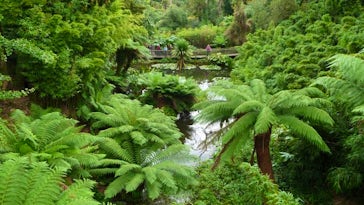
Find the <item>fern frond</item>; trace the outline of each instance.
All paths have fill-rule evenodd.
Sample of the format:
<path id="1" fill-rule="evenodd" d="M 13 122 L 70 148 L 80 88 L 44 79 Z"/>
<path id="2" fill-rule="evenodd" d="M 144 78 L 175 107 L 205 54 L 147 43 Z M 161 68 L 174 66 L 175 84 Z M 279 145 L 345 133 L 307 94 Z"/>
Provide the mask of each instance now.
<path id="1" fill-rule="evenodd" d="M 232 160 L 234 157 L 241 153 L 241 151 L 248 143 L 253 137 L 254 136 L 250 133 L 248 132 L 244 132 L 240 137 L 234 138 L 229 147 L 225 152 L 221 153 L 221 162 L 224 162 Z M 217 164 L 218 167 L 219 163 L 219 161 Z M 217 157 L 216 158 L 217 160 Z M 215 162 L 216 164 L 216 161 Z"/>
<path id="2" fill-rule="evenodd" d="M 210 106 L 203 108 L 202 109 L 196 118 L 197 121 L 204 122 L 216 122 L 225 120 L 231 117 L 231 115 L 236 107 L 236 103 L 232 102 L 220 101 L 214 101 L 215 103 L 210 105 Z"/>
<path id="3" fill-rule="evenodd" d="M 294 115 L 297 116 L 303 117 L 304 119 L 311 120 L 315 122 L 318 122 L 330 125 L 331 126 L 332 126 L 334 122 L 330 115 L 325 111 L 316 107 L 308 106 L 306 107 L 297 107 L 290 109 L 287 110 L 287 114 L 289 113 Z"/>
<path id="4" fill-rule="evenodd" d="M 164 161 L 182 162 L 191 160 L 191 157 L 189 156 L 188 149 L 185 145 L 181 144 L 174 144 L 176 145 L 171 145 L 166 148 L 159 151 L 153 153 L 147 156 L 146 156 L 145 160 L 142 164 L 143 166 L 150 165 L 152 166 L 160 163 Z"/>
<path id="5" fill-rule="evenodd" d="M 176 185 L 176 183 L 174 179 L 172 174 L 170 172 L 162 170 L 160 170 L 157 172 L 157 176 L 160 182 L 165 186 L 173 190 L 177 190 L 178 189 Z"/>
<path id="6" fill-rule="evenodd" d="M 312 98 L 324 98 L 325 96 L 325 94 L 319 89 L 315 87 L 311 86 L 307 87 L 306 87 L 295 91 L 295 94 L 308 96 Z"/>
<path id="7" fill-rule="evenodd" d="M 0 186 L 0 204 L 9 205 L 17 205 L 32 204 L 47 205 L 53 204 L 57 201 L 61 191 L 59 184 L 62 180 L 63 172 L 51 170 L 45 162 L 38 162 L 32 163 L 26 158 L 15 158 L 15 159 L 7 161 L 0 165 Z"/>
<path id="8" fill-rule="evenodd" d="M 12 152 L 16 150 L 16 147 L 14 147 L 18 139 L 17 138 L 16 134 L 8 127 L 6 122 L 4 120 L 0 119 L 0 153 L 3 153 Z"/>
<path id="9" fill-rule="evenodd" d="M 282 124 L 288 125 L 288 128 L 294 133 L 301 137 L 321 150 L 325 152 L 331 153 L 329 148 L 323 140 L 316 130 L 309 125 L 295 117 L 291 116 L 278 116 L 279 120 Z"/>
<path id="10" fill-rule="evenodd" d="M 256 100 L 251 100 L 242 103 L 237 107 L 234 109 L 233 114 L 234 115 L 243 114 L 247 112 L 252 112 L 261 110 L 264 106 L 265 105 L 261 102 Z"/>
<path id="11" fill-rule="evenodd" d="M 32 177 L 30 177 L 28 183 L 29 190 L 26 195 L 26 200 L 23 205 L 43 204 L 44 205 L 48 204 L 51 205 L 57 200 L 60 193 L 60 187 L 57 185 L 61 183 L 61 179 L 64 173 L 59 170 L 55 170 L 52 174 L 48 167 L 45 163 L 41 164 L 39 163 L 31 169 L 28 175 Z"/>
<path id="12" fill-rule="evenodd" d="M 134 164 L 127 164 L 125 165 L 121 165 L 119 169 L 115 172 L 115 176 L 122 176 L 126 174 L 127 172 L 131 172 L 133 169 L 133 172 L 140 172 L 142 168 L 140 165 Z"/>
<path id="13" fill-rule="evenodd" d="M 253 92 L 256 99 L 262 102 L 265 101 L 264 99 L 267 94 L 266 87 L 264 81 L 263 81 L 259 79 L 255 79 L 251 81 L 250 82 L 250 88 Z"/>
<path id="14" fill-rule="evenodd" d="M 242 136 L 247 136 L 243 134 L 246 133 L 251 133 L 250 129 L 252 128 L 256 120 L 258 114 L 257 113 L 249 112 L 241 117 L 236 121 L 229 126 L 229 128 L 223 136 L 222 139 L 222 143 L 225 144 L 233 138 L 237 137 L 239 138 Z"/>
<path id="15" fill-rule="evenodd" d="M 357 84 L 358 86 L 363 85 L 364 85 L 364 60 L 361 59 L 354 56 L 342 54 L 338 54 L 329 59 L 331 60 L 330 65 L 332 67 L 338 67 L 342 74 L 344 79 L 350 80 L 353 84 Z"/>
<path id="16" fill-rule="evenodd" d="M 106 153 L 111 155 L 111 157 L 113 157 L 117 159 L 121 159 L 129 162 L 133 161 L 133 158 L 128 151 L 122 148 L 119 143 L 114 140 L 115 139 L 107 138 L 100 138 L 97 143 L 98 143 L 99 147 L 106 152 Z"/>
<path id="17" fill-rule="evenodd" d="M 122 176 L 115 178 L 110 184 L 109 184 L 104 193 L 105 194 L 105 198 L 111 198 L 118 194 L 121 190 L 125 187 L 124 182 L 125 181 Z"/>
<path id="18" fill-rule="evenodd" d="M 25 197 L 28 190 L 27 181 L 28 181 L 28 177 L 26 173 L 26 160 L 23 158 L 13 160 L 9 160 L 0 165 L 0 204 L 9 205 L 21 205 L 25 201 Z"/>
<path id="19" fill-rule="evenodd" d="M 107 198 L 111 198 L 113 197 L 120 192 L 125 189 L 125 185 L 133 178 L 134 174 L 135 173 L 128 172 L 130 173 L 127 173 L 114 179 L 107 187 L 105 191 L 105 197 Z"/>
<path id="20" fill-rule="evenodd" d="M 93 199 L 94 192 L 93 194 L 92 189 L 95 184 L 95 182 L 87 179 L 84 180 L 77 180 L 64 191 L 61 195 L 59 200 L 58 200 L 56 204 L 59 205 L 76 205 L 80 204 L 95 205 L 101 204 L 97 201 Z"/>
<path id="21" fill-rule="evenodd" d="M 158 198 L 161 193 L 161 184 L 159 182 L 151 183 L 150 184 L 147 180 L 146 187 L 148 191 L 148 197 L 153 200 L 157 198 Z"/>
<path id="22" fill-rule="evenodd" d="M 136 173 L 138 174 L 134 174 L 132 179 L 126 183 L 125 188 L 126 192 L 130 192 L 134 191 L 143 183 L 145 179 L 145 175 L 140 173 Z"/>
<path id="23" fill-rule="evenodd" d="M 276 115 L 273 110 L 269 107 L 268 106 L 264 106 L 262 110 L 260 111 L 255 123 L 254 128 L 255 135 L 265 133 L 275 124 L 276 120 Z"/>
<path id="24" fill-rule="evenodd" d="M 353 109 L 352 112 L 356 113 L 360 113 L 360 114 L 364 115 L 364 105 L 360 105 L 362 106 L 358 106 Z"/>
<path id="25" fill-rule="evenodd" d="M 97 176 L 110 175 L 114 175 L 114 173 L 119 169 L 117 168 L 92 168 L 94 169 L 90 169 L 88 172 L 93 176 Z"/>
<path id="26" fill-rule="evenodd" d="M 148 141 L 142 133 L 138 131 L 132 131 L 130 134 L 131 138 L 132 138 L 134 143 L 139 145 L 143 145 L 144 144 Z"/>
<path id="27" fill-rule="evenodd" d="M 348 100 L 343 101 L 345 102 L 350 106 L 356 106 L 364 103 L 364 99 L 361 97 L 364 95 L 364 91 L 363 90 L 361 85 L 361 87 L 356 84 L 349 81 L 346 81 L 341 79 L 329 77 L 321 77 L 317 79 L 316 78 L 315 84 L 324 86 L 330 93 L 333 96 L 338 97 L 338 99 L 350 99 L 350 101 Z"/>
<path id="28" fill-rule="evenodd" d="M 28 123 L 28 125 L 31 121 L 30 117 L 29 117 L 21 110 L 18 109 L 14 110 L 11 114 L 11 119 L 13 119 L 15 123 Z"/>
<path id="29" fill-rule="evenodd" d="M 153 167 L 145 167 L 144 166 L 143 171 L 145 175 L 146 182 L 152 184 L 157 180 L 157 174 L 156 176 L 157 169 Z"/>

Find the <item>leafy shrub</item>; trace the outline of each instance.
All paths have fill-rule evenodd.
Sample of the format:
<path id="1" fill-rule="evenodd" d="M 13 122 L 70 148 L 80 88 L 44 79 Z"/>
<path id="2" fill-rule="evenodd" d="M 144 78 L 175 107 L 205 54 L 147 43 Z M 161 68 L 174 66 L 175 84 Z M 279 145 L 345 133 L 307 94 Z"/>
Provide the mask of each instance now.
<path id="1" fill-rule="evenodd" d="M 218 34 L 213 41 L 212 44 L 213 47 L 222 47 L 222 48 L 226 46 L 228 43 L 228 42 L 224 35 L 220 34 Z"/>
<path id="2" fill-rule="evenodd" d="M 197 205 L 214 205 L 237 204 L 261 204 L 265 203 L 268 205 L 296 205 L 300 204 L 299 200 L 294 198 L 292 194 L 281 191 L 279 191 L 278 186 L 271 181 L 267 176 L 262 175 L 257 167 L 250 166 L 248 163 L 243 163 L 239 165 L 226 164 L 213 171 L 210 170 L 211 162 L 206 162 L 198 168 L 200 184 L 193 190 L 192 203 Z"/>
<path id="3" fill-rule="evenodd" d="M 203 26 L 198 28 L 194 28 L 182 29 L 178 31 L 176 35 L 181 38 L 185 39 L 191 43 L 191 45 L 192 45 L 198 48 L 205 48 L 207 44 L 212 44 L 212 43 L 218 34 L 222 32 L 223 31 L 220 31 L 218 26 L 206 25 Z"/>
<path id="4" fill-rule="evenodd" d="M 164 74 L 160 72 L 151 72 L 149 73 L 141 74 L 138 84 L 144 89 L 143 94 L 138 98 L 143 102 L 160 108 L 165 107 L 171 108 L 174 112 L 173 115 L 190 110 L 195 101 L 195 99 L 198 93 L 198 86 L 195 80 L 191 78 L 187 78 L 183 77 Z"/>
<path id="5" fill-rule="evenodd" d="M 27 88 L 23 90 L 19 91 L 2 90 L 4 89 L 2 88 L 7 86 L 4 86 L 6 82 L 11 80 L 12 79 L 8 76 L 6 75 L 2 75 L 0 72 L 0 100 L 8 100 L 18 98 L 25 96 L 26 96 L 31 93 L 34 92 L 34 89 L 29 89 Z"/>
<path id="6" fill-rule="evenodd" d="M 220 53 L 215 53 L 208 56 L 208 62 L 214 65 L 217 65 L 223 68 L 230 69 L 232 69 L 233 64 L 233 60 L 228 56 Z"/>

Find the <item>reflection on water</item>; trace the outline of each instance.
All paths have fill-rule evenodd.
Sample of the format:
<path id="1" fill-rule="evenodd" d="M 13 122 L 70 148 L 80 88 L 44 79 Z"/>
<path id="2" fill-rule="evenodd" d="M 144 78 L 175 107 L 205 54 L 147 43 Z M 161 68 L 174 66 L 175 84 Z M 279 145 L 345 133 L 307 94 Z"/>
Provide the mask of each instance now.
<path id="1" fill-rule="evenodd" d="M 211 124 L 195 122 L 194 123 L 189 125 L 188 133 L 187 134 L 184 142 L 185 144 L 190 146 L 192 154 L 199 157 L 202 160 L 206 160 L 212 158 L 212 155 L 215 153 L 216 147 L 214 144 L 206 143 L 213 132 L 217 131 L 221 128 L 220 127 L 219 123 Z M 194 118 L 198 113 L 199 112 L 195 111 L 190 114 L 191 119 L 195 119 Z"/>
<path id="2" fill-rule="evenodd" d="M 198 111 L 192 111 L 194 112 L 180 114 L 177 121 L 177 125 L 185 136 L 184 140 L 184 144 L 189 145 L 191 149 L 191 153 L 196 156 L 197 156 L 202 160 L 206 160 L 212 158 L 213 154 L 215 153 L 216 147 L 213 143 L 209 143 L 211 136 L 211 134 L 221 129 L 220 123 L 215 123 L 211 124 L 207 123 L 203 123 L 195 121 L 196 116 L 198 115 Z M 210 86 L 211 82 L 207 80 L 205 80 L 201 82 L 200 81 L 199 86 L 202 90 L 206 90 Z"/>

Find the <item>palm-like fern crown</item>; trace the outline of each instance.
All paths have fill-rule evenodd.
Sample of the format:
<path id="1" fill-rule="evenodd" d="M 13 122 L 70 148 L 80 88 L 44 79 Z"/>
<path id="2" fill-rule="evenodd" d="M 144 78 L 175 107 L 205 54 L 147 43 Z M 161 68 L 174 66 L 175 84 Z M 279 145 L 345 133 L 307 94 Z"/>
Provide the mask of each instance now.
<path id="1" fill-rule="evenodd" d="M 92 143 L 96 142 L 97 138 L 87 133 L 80 133 L 81 127 L 76 127 L 76 120 L 66 118 L 58 112 L 54 112 L 42 115 L 39 115 L 39 119 L 34 119 L 30 116 L 26 116 L 23 111 L 17 110 L 11 115 L 14 122 L 13 129 L 11 129 L 3 123 L 0 127 L 0 132 L 3 137 L 0 144 L 0 150 L 3 154 L 8 153 L 16 153 L 20 155 L 27 155 L 41 161 L 46 161 L 51 165 L 63 170 L 68 170 L 72 169 L 72 173 L 78 176 L 90 176 L 86 169 L 92 166 L 105 155 L 95 154 L 91 152 L 97 147 L 91 147 Z"/>
<path id="2" fill-rule="evenodd" d="M 118 95 L 113 95 L 106 105 L 102 106 L 102 112 L 93 112 L 90 117 L 97 121 L 93 124 L 93 128 L 102 130 L 98 134 L 100 148 L 112 159 L 106 159 L 101 162 L 106 168 L 93 169 L 93 173 L 98 175 L 107 174 L 114 174 L 115 178 L 109 185 L 105 192 L 105 197 L 110 198 L 121 192 L 133 192 L 140 188 L 145 189 L 149 198 L 154 199 L 161 195 L 162 193 L 167 194 L 175 193 L 181 189 L 186 189 L 186 186 L 194 182 L 193 171 L 190 167 L 184 165 L 184 161 L 190 161 L 191 157 L 186 147 L 180 143 L 179 138 L 181 135 L 172 118 L 164 114 L 160 111 L 148 105 L 141 105 L 140 101 L 134 100 L 126 99 Z"/>
<path id="3" fill-rule="evenodd" d="M 0 204 L 5 205 L 55 205 L 86 204 L 95 205 L 99 204 L 97 201 L 93 200 L 93 193 L 91 190 L 94 184 L 94 182 L 88 180 L 82 181 L 78 181 L 70 186 L 63 192 L 60 185 L 63 181 L 62 178 L 65 173 L 57 169 L 55 170 L 50 169 L 46 162 L 31 162 L 28 158 L 22 157 L 24 158 L 16 158 L 7 161 L 0 165 Z"/>
<path id="4" fill-rule="evenodd" d="M 147 151 L 142 158 L 142 164 L 130 163 L 126 163 L 120 166 L 115 172 L 115 179 L 107 188 L 104 195 L 108 198 L 112 197 L 123 190 L 127 192 L 132 192 L 141 186 L 145 186 L 146 191 L 150 199 L 154 199 L 158 197 L 162 194 L 174 194 L 179 191 L 188 189 L 188 186 L 196 184 L 196 180 L 194 178 L 194 172 L 192 167 L 185 164 L 185 163 L 190 163 L 192 159 L 193 159 L 189 153 L 189 149 L 184 145 L 181 144 L 177 145 L 172 145 L 164 149 L 156 151 Z"/>
<path id="5" fill-rule="evenodd" d="M 334 120 L 323 110 L 319 108 L 330 103 L 322 98 L 323 94 L 318 88 L 311 87 L 295 91 L 281 91 L 272 95 L 267 92 L 264 82 L 258 79 L 251 81 L 249 85 L 235 85 L 230 82 L 220 82 L 207 91 L 213 98 L 195 105 L 196 109 L 202 110 L 196 119 L 209 122 L 225 121 L 232 119 L 228 125 L 224 127 L 222 134 L 222 143 L 225 144 L 229 142 L 230 146 L 229 152 L 233 153 L 243 145 L 250 137 L 265 133 L 269 133 L 273 126 L 279 124 L 285 124 L 292 132 L 310 142 L 323 151 L 329 152 L 329 149 L 317 132 L 308 124 L 315 123 L 320 123 L 332 125 Z"/>
<path id="6" fill-rule="evenodd" d="M 185 39 L 180 39 L 175 43 L 174 48 L 172 51 L 172 55 L 178 58 L 190 58 L 192 56 L 193 52 L 192 53 L 192 48 L 189 44 L 188 41 L 184 40 Z"/>
<path id="7" fill-rule="evenodd" d="M 104 137 L 114 138 L 119 144 L 126 142 L 130 142 L 141 147 L 158 148 L 172 144 L 179 143 L 179 139 L 182 135 L 179 131 L 172 118 L 164 114 L 160 111 L 148 105 L 142 105 L 138 100 L 131 100 L 118 96 L 113 96 L 106 105 L 102 106 L 103 112 L 95 112 L 91 114 L 91 117 L 97 121 L 91 126 L 95 129 L 101 129 L 97 136 Z"/>

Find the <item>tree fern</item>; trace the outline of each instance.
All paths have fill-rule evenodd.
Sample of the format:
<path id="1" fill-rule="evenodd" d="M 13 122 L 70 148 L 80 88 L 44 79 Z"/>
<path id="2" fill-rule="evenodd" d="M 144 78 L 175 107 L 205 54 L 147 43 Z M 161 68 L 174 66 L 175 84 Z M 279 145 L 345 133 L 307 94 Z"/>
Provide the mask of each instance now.
<path id="1" fill-rule="evenodd" d="M 172 144 L 178 142 L 178 139 L 181 135 L 172 118 L 169 117 L 147 105 L 141 105 L 140 101 L 124 99 L 112 97 L 111 98 L 107 105 L 103 105 L 105 113 L 97 112 L 91 113 L 91 117 L 96 121 L 92 126 L 102 129 L 98 135 L 104 137 L 117 138 L 122 141 L 134 140 L 132 141 L 143 146 L 150 146 L 151 144 L 160 146 L 164 146 L 166 144 Z M 151 139 L 145 137 L 153 137 Z M 148 135 L 148 133 L 152 134 L 154 135 Z"/>
<path id="2" fill-rule="evenodd" d="M 248 138 L 254 136 L 254 147 L 257 152 L 259 166 L 260 160 L 267 160 L 264 164 L 271 164 L 269 153 L 269 144 L 271 132 L 275 125 L 285 124 L 288 125 L 292 132 L 310 142 L 323 151 L 329 152 L 329 148 L 315 130 L 306 123 L 312 122 L 332 125 L 333 121 L 329 114 L 320 108 L 327 102 L 322 99 L 323 94 L 318 88 L 307 88 L 295 91 L 287 90 L 281 91 L 274 94 L 268 93 L 263 81 L 256 79 L 245 85 L 235 85 L 230 82 L 224 83 L 219 82 L 205 92 L 210 93 L 215 93 L 214 97 L 220 100 L 208 99 L 198 104 L 194 107 L 199 108 L 200 112 L 196 118 L 198 120 L 215 122 L 218 121 L 228 123 L 218 134 L 222 136 L 222 149 L 216 158 L 214 167 L 218 164 L 221 159 L 228 159 L 232 157 L 248 142 Z M 300 117 L 308 121 L 302 121 L 296 117 Z M 274 173 L 267 173 L 272 177 Z M 260 156 L 260 154 L 265 154 L 265 156 Z"/>
<path id="3" fill-rule="evenodd" d="M 136 193 L 142 194 L 145 190 L 149 198 L 154 199 L 158 197 L 162 194 L 171 194 L 175 193 L 181 189 L 186 189 L 186 186 L 194 183 L 193 172 L 191 168 L 183 164 L 187 161 L 190 162 L 190 157 L 187 149 L 178 140 L 181 135 L 172 118 L 167 116 L 160 111 L 153 108 L 147 105 L 143 105 L 138 101 L 125 99 L 115 96 L 111 96 L 110 100 L 103 106 L 102 112 L 91 113 L 91 119 L 95 120 L 94 128 L 97 128 L 99 138 L 98 143 L 101 151 L 106 154 L 109 159 L 113 159 L 116 163 L 105 164 L 103 168 L 94 169 L 96 174 L 114 174 L 114 178 L 108 184 L 104 194 L 106 198 L 111 198 L 119 194 L 125 197 L 133 198 Z"/>
<path id="4" fill-rule="evenodd" d="M 166 194 L 174 194 L 180 189 L 186 189 L 187 185 L 195 183 L 195 179 L 193 177 L 193 168 L 182 164 L 186 162 L 190 162 L 192 158 L 189 156 L 188 151 L 184 145 L 171 145 L 165 149 L 154 152 L 149 152 L 143 159 L 143 163 L 137 164 L 131 162 L 121 165 L 115 172 L 115 178 L 108 186 L 105 192 L 105 197 L 110 198 L 123 191 L 127 192 L 131 192 L 135 191 L 139 188 L 144 188 L 151 199 L 157 198 L 162 192 Z M 183 180 L 179 179 L 183 178 Z"/>
<path id="5" fill-rule="evenodd" d="M 14 120 L 14 129 L 1 129 L 0 133 L 4 134 L 4 141 L 7 141 L 7 152 L 19 153 L 21 155 L 31 155 L 31 157 L 39 161 L 46 161 L 53 166 L 60 169 L 72 171 L 75 177 L 86 176 L 86 177 L 91 175 L 86 171 L 89 168 L 100 159 L 105 156 L 101 154 L 96 154 L 92 148 L 92 144 L 96 142 L 97 138 L 87 133 L 81 133 L 80 131 L 82 127 L 76 127 L 76 120 L 66 118 L 57 112 L 48 113 L 40 116 L 36 119 L 31 116 L 26 116 L 22 111 L 18 110 L 13 113 L 12 117 Z M 8 132 L 12 130 L 12 134 Z"/>

